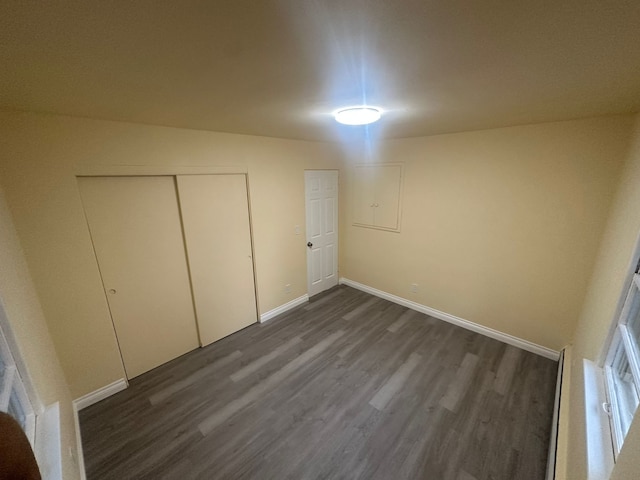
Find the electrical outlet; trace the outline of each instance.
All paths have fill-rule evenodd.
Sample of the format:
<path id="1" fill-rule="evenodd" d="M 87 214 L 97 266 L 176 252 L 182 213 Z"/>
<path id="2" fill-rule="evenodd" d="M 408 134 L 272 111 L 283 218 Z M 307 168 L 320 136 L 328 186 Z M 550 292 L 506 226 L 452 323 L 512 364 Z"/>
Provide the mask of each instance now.
<path id="1" fill-rule="evenodd" d="M 295 230 L 295 235 L 300 235 L 301 233 L 300 225 L 295 225 L 294 232 Z"/>
<path id="2" fill-rule="evenodd" d="M 286 284 L 284 288 L 285 293 L 290 293 L 291 291 L 291 284 Z"/>
<path id="3" fill-rule="evenodd" d="M 415 283 L 413 283 L 412 285 L 411 283 L 410 289 L 411 293 L 418 293 L 418 289 L 419 285 Z"/>

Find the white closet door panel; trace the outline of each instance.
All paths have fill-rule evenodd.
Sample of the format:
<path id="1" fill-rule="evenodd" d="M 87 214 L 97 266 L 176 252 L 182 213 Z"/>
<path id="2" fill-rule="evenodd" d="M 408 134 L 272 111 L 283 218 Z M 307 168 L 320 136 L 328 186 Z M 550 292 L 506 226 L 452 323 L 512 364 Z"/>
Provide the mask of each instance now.
<path id="1" fill-rule="evenodd" d="M 128 378 L 134 377 L 198 347 L 198 341 L 174 177 L 83 177 L 78 180 L 91 235 Z"/>
<path id="2" fill-rule="evenodd" d="M 206 345 L 237 331 L 257 321 L 257 316 L 247 195 L 245 175 L 178 175 L 177 181 L 196 312 L 201 344 Z"/>

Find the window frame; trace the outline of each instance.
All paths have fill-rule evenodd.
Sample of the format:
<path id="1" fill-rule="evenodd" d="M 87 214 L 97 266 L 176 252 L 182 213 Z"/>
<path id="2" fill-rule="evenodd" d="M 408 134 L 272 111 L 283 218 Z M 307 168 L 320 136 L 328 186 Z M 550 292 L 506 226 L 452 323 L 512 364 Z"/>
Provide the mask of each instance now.
<path id="1" fill-rule="evenodd" d="M 12 383 L 10 387 L 25 414 L 23 429 L 30 443 L 43 478 L 54 480 L 62 480 L 62 442 L 60 418 L 60 402 L 55 402 L 45 407 L 42 402 L 36 390 L 15 338 L 2 297 L 0 295 L 0 358 L 3 364 L 12 367 Z M 0 391 L 3 383 L 0 379 Z M 81 475 L 85 472 L 82 466 Z"/>
<path id="2" fill-rule="evenodd" d="M 640 265 L 637 260 L 638 256 L 638 246 L 634 256 L 636 261 L 632 263 L 636 267 L 631 275 L 631 280 L 626 282 L 629 286 L 625 294 L 621 295 L 622 305 L 616 310 L 620 312 L 613 324 L 610 338 L 604 351 L 602 366 L 605 378 L 606 410 L 609 417 L 609 424 L 611 432 L 614 459 L 617 459 L 624 442 L 626 432 L 623 423 L 629 423 L 623 421 L 624 410 L 621 406 L 621 400 L 617 393 L 615 374 L 617 365 L 621 360 L 620 352 L 626 357 L 631 375 L 631 381 L 637 398 L 640 399 L 640 347 L 629 326 L 630 322 L 639 311 L 632 306 L 640 304 Z M 639 409 L 637 404 L 631 418 L 637 414 Z"/>
<path id="3" fill-rule="evenodd" d="M 26 385 L 4 329 L 4 322 L 0 322 L 0 360 L 4 367 L 0 374 L 0 411 L 11 414 L 9 408 L 12 399 L 16 401 L 23 414 L 21 418 L 15 418 L 21 425 L 33 449 L 35 450 L 36 424 L 36 413 L 33 404 L 27 391 Z"/>

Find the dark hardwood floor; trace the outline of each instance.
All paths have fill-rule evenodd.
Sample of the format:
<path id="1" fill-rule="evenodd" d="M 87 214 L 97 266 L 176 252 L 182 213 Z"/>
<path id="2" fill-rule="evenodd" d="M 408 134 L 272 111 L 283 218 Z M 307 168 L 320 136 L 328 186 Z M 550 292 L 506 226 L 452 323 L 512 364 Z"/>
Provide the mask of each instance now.
<path id="1" fill-rule="evenodd" d="M 342 285 L 317 297 L 313 301 L 264 324 L 256 324 L 203 349 L 199 349 L 132 380 L 128 389 L 80 412 L 82 438 L 88 479 L 321 479 L 544 480 L 551 424 L 557 363 Z"/>

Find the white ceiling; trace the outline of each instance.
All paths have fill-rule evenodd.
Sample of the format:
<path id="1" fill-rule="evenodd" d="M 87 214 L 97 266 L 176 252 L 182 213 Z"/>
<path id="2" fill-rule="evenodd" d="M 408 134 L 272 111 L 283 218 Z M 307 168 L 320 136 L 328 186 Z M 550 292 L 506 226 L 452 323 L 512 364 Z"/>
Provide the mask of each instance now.
<path id="1" fill-rule="evenodd" d="M 3 1 L 0 16 L 0 107 L 200 129 L 300 139 L 339 140 L 348 127 L 336 125 L 329 114 L 338 107 L 365 102 L 388 110 L 372 131 L 388 137 L 406 137 L 625 112 L 640 111 L 640 2 L 623 0 L 253 0 L 210 0 L 67 1 Z"/>

